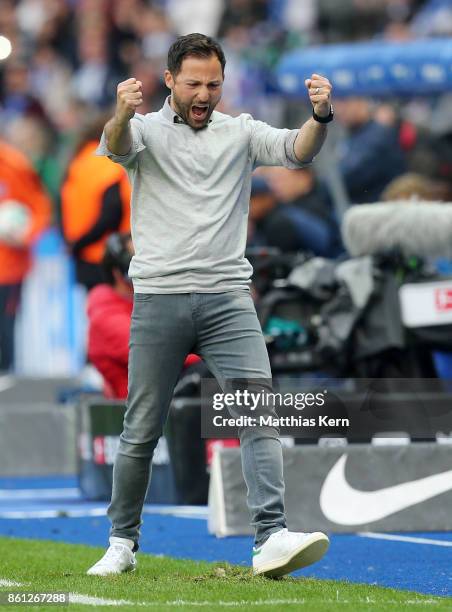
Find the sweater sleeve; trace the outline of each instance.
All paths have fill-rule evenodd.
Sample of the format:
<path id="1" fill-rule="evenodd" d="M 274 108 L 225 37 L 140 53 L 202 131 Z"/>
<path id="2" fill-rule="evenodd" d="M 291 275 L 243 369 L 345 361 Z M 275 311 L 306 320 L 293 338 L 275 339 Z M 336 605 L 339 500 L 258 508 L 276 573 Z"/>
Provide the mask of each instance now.
<path id="1" fill-rule="evenodd" d="M 102 155 L 106 156 L 114 162 L 119 164 L 127 168 L 135 166 L 137 155 L 146 148 L 144 142 L 144 128 L 145 120 L 143 115 L 136 113 L 134 117 L 129 121 L 132 137 L 132 145 L 130 151 L 125 155 L 116 155 L 109 150 L 107 146 L 105 130 L 102 134 L 99 145 L 96 151 L 96 155 L 102 156 Z"/>

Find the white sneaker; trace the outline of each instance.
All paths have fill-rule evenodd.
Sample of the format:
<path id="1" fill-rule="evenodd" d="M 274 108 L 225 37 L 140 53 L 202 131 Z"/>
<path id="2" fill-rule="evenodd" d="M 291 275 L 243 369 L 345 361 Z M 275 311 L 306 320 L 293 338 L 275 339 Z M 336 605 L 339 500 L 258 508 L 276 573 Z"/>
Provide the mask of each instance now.
<path id="1" fill-rule="evenodd" d="M 127 539 L 115 537 L 110 537 L 109 541 L 110 545 L 103 557 L 87 571 L 87 575 L 92 575 L 105 576 L 115 574 L 120 574 L 124 572 L 135 571 L 137 563 L 134 554 L 132 551 L 134 545 L 133 541 Z"/>
<path id="2" fill-rule="evenodd" d="M 275 578 L 285 575 L 314 563 L 321 559 L 327 551 L 329 546 L 329 538 L 321 532 L 305 533 L 291 532 L 284 528 L 272 534 L 259 548 L 253 548 L 253 573 Z"/>

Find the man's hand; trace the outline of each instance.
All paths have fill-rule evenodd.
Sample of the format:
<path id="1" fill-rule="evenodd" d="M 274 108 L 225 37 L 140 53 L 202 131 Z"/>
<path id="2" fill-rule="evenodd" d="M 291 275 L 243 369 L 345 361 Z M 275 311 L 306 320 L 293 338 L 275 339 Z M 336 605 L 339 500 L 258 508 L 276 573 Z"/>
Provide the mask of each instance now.
<path id="1" fill-rule="evenodd" d="M 136 108 L 141 105 L 143 100 L 142 93 L 142 83 L 134 78 L 129 79 L 120 83 L 117 88 L 117 103 L 114 117 L 105 125 L 105 131 L 108 150 L 112 153 L 120 156 L 127 155 L 131 149 L 132 143 L 132 136 L 129 122 L 135 114 Z"/>
<path id="2" fill-rule="evenodd" d="M 294 149 L 295 155 L 300 162 L 305 163 L 310 163 L 319 152 L 327 135 L 327 126 L 311 117 L 301 127 L 294 144 Z M 326 118 L 330 115 L 331 105 L 331 96 L 332 86 L 328 79 L 315 73 L 310 78 L 305 80 L 305 84 L 308 90 L 310 100 L 312 104 L 314 112 L 318 117 Z"/>
<path id="3" fill-rule="evenodd" d="M 134 78 L 130 78 L 125 81 L 118 84 L 117 91 L 117 102 L 115 116 L 116 119 L 119 124 L 126 124 L 135 114 L 136 108 L 141 105 L 143 101 L 142 90 L 142 83 Z"/>
<path id="4" fill-rule="evenodd" d="M 328 79 L 320 75 L 313 73 L 311 78 L 305 80 L 305 84 L 308 90 L 311 103 L 312 103 L 315 114 L 321 117 L 326 117 L 330 114 L 331 100 L 331 96 L 332 86 Z"/>

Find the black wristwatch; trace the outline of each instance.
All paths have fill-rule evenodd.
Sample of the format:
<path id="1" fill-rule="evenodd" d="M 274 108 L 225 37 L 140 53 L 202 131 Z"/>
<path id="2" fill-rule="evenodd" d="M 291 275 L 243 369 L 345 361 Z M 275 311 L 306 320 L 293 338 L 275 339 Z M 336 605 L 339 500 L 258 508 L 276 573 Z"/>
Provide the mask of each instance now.
<path id="1" fill-rule="evenodd" d="M 313 116 L 314 120 L 318 122 L 323 124 L 330 123 L 334 118 L 334 110 L 332 105 L 330 105 L 330 110 L 329 114 L 325 117 L 321 117 L 317 115 L 313 108 Z"/>

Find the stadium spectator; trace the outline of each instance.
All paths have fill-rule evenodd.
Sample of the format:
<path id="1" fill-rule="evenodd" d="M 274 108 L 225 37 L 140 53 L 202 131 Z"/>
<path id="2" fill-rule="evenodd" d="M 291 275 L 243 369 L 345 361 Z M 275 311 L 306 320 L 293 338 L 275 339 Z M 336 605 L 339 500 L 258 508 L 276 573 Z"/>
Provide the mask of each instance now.
<path id="1" fill-rule="evenodd" d="M 333 42 L 356 40 L 361 40 L 372 37 L 392 24 L 404 24 L 409 22 L 423 0 L 343 0 L 339 2 L 335 0 L 318 0 L 318 18 L 317 29 L 322 33 L 322 40 Z"/>
<path id="2" fill-rule="evenodd" d="M 271 190 L 275 196 L 277 203 L 275 218 L 264 219 L 267 235 L 273 235 L 272 246 L 278 246 L 283 250 L 301 250 L 310 251 L 316 255 L 326 257 L 333 257 L 337 255 L 340 249 L 339 231 L 327 192 L 318 180 L 313 168 L 305 168 L 293 171 L 280 167 L 266 169 L 265 175 Z M 292 228 L 290 235 L 278 231 L 278 217 L 285 217 L 291 222 Z"/>
<path id="3" fill-rule="evenodd" d="M 354 97 L 343 100 L 338 100 L 335 105 L 336 115 L 339 121 L 345 128 L 346 134 L 340 144 L 339 151 L 339 165 L 351 203 L 377 202 L 385 186 L 394 178 L 405 171 L 405 162 L 399 139 L 399 132 L 396 125 L 391 125 L 374 119 L 370 103 L 366 98 Z"/>
<path id="4" fill-rule="evenodd" d="M 137 15 L 135 29 L 141 43 L 144 58 L 153 66 L 154 71 L 161 74 L 166 66 L 166 51 L 168 47 L 174 41 L 174 36 L 172 32 L 167 18 L 164 12 L 148 6 L 143 6 Z"/>
<path id="5" fill-rule="evenodd" d="M 61 115 L 67 107 L 71 99 L 71 83 L 72 73 L 70 63 L 49 44 L 39 44 L 34 52 L 31 64 L 30 77 L 30 86 L 33 93 L 35 94 L 42 105 L 47 115 L 52 117 L 52 120 L 58 127 L 61 123 Z"/>
<path id="6" fill-rule="evenodd" d="M 262 228 L 262 224 L 267 217 L 271 216 L 276 206 L 276 199 L 264 177 L 261 175 L 254 174 L 252 181 L 248 221 L 248 232 L 247 247 L 262 246 L 270 246 L 271 242 L 271 236 L 267 236 L 265 232 L 265 228 Z"/>
<path id="7" fill-rule="evenodd" d="M 119 74 L 126 74 L 130 73 L 130 66 L 134 61 L 138 61 L 142 56 L 140 41 L 137 35 L 135 25 L 137 17 L 137 10 L 141 3 L 137 0 L 123 0 L 112 2 L 110 17 L 111 23 L 108 39 L 109 43 L 109 51 L 111 63 L 115 71 Z"/>
<path id="8" fill-rule="evenodd" d="M 87 355 L 89 362 L 93 364 L 103 377 L 104 383 L 104 395 L 108 398 L 118 398 L 123 399 L 127 397 L 128 345 L 133 302 L 133 287 L 127 275 L 128 268 L 133 254 L 133 246 L 130 234 L 112 234 L 107 241 L 102 263 L 105 281 L 92 289 L 88 294 L 87 304 L 88 332 Z"/>
<path id="9" fill-rule="evenodd" d="M 268 0 L 228 0 L 225 4 L 223 14 L 219 26 L 219 35 L 223 36 L 232 29 L 237 30 L 241 29 L 245 31 L 251 28 L 257 24 L 266 21 L 268 14 Z"/>
<path id="10" fill-rule="evenodd" d="M 261 172 L 253 177 L 250 205 L 248 245 L 277 247 L 282 252 L 306 251 L 322 257 L 334 257 L 341 252 L 339 230 L 329 203 L 329 199 L 324 189 L 318 182 L 312 169 L 302 169 L 294 171 L 285 171 L 288 169 L 275 167 Z"/>
<path id="11" fill-rule="evenodd" d="M 38 176 L 26 158 L 18 151 L 5 142 L 0 141 L 0 371 L 8 371 L 14 365 L 14 324 L 20 301 L 22 283 L 30 268 L 32 259 L 31 248 L 34 241 L 50 222 L 51 210 L 51 203 L 43 188 Z"/>
<path id="12" fill-rule="evenodd" d="M 6 126 L 5 136 L 10 144 L 20 150 L 29 160 L 38 174 L 45 188 L 51 197 L 54 204 L 58 201 L 63 168 L 60 160 L 56 152 L 57 136 L 55 130 L 51 129 L 48 123 L 37 117 L 24 115 L 17 117 Z"/>
<path id="13" fill-rule="evenodd" d="M 32 88 L 31 74 L 25 58 L 14 58 L 7 61 L 4 68 L 3 75 L 3 86 L 2 90 L 0 120 L 3 128 L 14 119 L 24 116 L 31 116 L 40 118 L 50 124 L 49 120 L 42 105 L 36 96 Z"/>
<path id="14" fill-rule="evenodd" d="M 76 276 L 79 283 L 90 289 L 103 280 L 101 264 L 107 237 L 113 232 L 126 232 L 130 230 L 130 186 L 125 170 L 118 165 L 112 164 L 109 160 L 94 155 L 103 126 L 104 118 L 100 117 L 86 127 L 69 165 L 61 190 L 61 221 L 63 234 L 76 264 Z"/>
<path id="15" fill-rule="evenodd" d="M 66 0 L 22 0 L 14 3 L 17 5 L 16 13 L 18 29 L 28 50 L 34 50 L 34 46 L 49 45 L 57 55 L 66 61 L 74 68 L 78 62 L 77 51 L 77 13 L 83 9 L 84 2 L 76 2 L 77 6 Z"/>
<path id="16" fill-rule="evenodd" d="M 165 87 L 155 69 L 154 65 L 142 58 L 137 61 L 131 63 L 129 73 L 135 74 L 137 79 L 142 83 L 143 93 L 143 112 L 151 112 L 156 108 L 161 107 L 167 96 L 167 92 Z"/>
<path id="17" fill-rule="evenodd" d="M 381 200 L 389 202 L 399 200 L 404 201 L 409 200 L 432 201 L 447 201 L 450 196 L 450 186 L 444 181 L 435 180 L 417 173 L 407 173 L 397 177 L 387 185 L 381 195 Z"/>
<path id="18" fill-rule="evenodd" d="M 96 107 L 107 107 L 112 97 L 112 88 L 118 76 L 114 74 L 109 60 L 107 35 L 103 25 L 93 25 L 88 28 L 82 28 L 78 40 L 78 52 L 80 63 L 73 75 L 72 80 L 73 96 Z"/>

